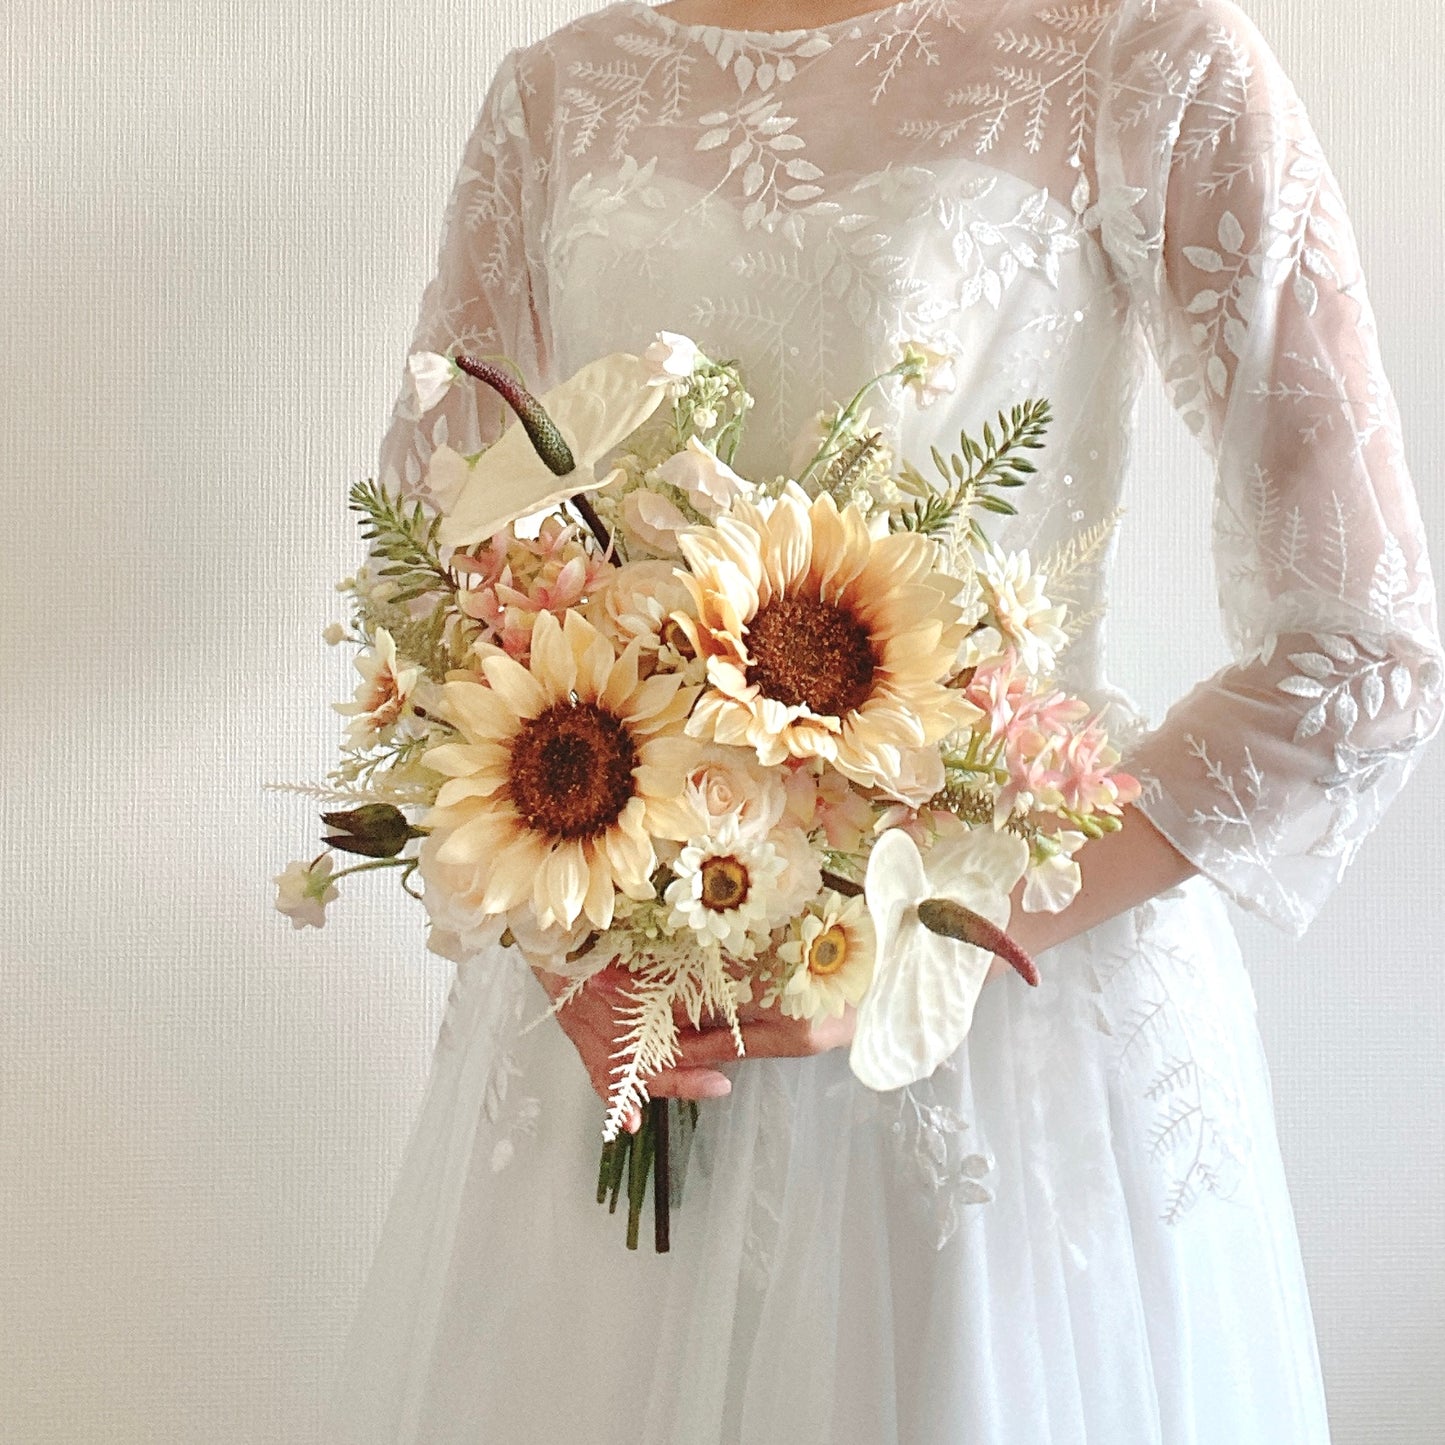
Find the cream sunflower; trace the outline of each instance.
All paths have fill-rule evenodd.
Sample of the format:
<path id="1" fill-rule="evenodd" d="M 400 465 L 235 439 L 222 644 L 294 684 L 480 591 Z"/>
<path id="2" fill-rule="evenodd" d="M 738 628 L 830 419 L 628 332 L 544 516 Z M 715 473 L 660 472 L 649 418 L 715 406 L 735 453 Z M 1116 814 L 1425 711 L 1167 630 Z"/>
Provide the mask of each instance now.
<path id="1" fill-rule="evenodd" d="M 693 712 L 687 731 L 727 744 L 752 747 L 764 765 L 778 765 L 790 757 L 821 757 L 862 786 L 881 784 L 898 773 L 904 751 L 934 743 L 979 715 L 975 707 L 941 682 L 952 671 L 962 635 L 949 595 L 958 585 L 936 571 L 936 552 L 927 538 L 907 532 L 874 539 L 856 507 L 838 508 L 826 493 L 813 502 L 791 482 L 769 514 L 740 500 L 712 526 L 692 529 L 678 539 L 692 573 L 686 579 L 698 615 L 673 614 L 699 656 L 706 658 L 709 687 Z"/>
<path id="2" fill-rule="evenodd" d="M 875 931 L 863 897 L 846 900 L 832 893 L 798 920 L 791 937 L 778 949 L 778 957 L 792 969 L 778 1006 L 789 1017 L 813 1020 L 841 1016 L 847 1004 L 858 1004 L 872 979 L 875 951 Z"/>
<path id="3" fill-rule="evenodd" d="M 494 649 L 480 660 L 486 683 L 455 678 L 443 685 L 445 711 L 464 739 L 428 750 L 424 764 L 448 778 L 420 825 L 442 835 L 436 860 L 474 869 L 470 893 L 483 913 L 502 913 L 530 902 L 541 928 L 570 928 L 581 916 L 603 930 L 612 923 L 616 891 L 637 899 L 651 898 L 656 838 L 685 839 L 690 815 L 681 802 L 684 770 L 692 747 L 680 734 L 696 692 L 673 674 L 639 679 L 639 646 L 634 643 L 618 657 L 608 639 L 576 612 L 561 621 L 545 612 L 536 620 L 529 667 Z"/>

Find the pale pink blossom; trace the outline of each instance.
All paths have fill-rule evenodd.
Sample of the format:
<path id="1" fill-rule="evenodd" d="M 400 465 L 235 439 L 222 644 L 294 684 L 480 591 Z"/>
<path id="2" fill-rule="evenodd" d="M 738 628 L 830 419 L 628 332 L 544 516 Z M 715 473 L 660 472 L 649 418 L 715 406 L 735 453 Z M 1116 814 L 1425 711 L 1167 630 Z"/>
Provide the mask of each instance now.
<path id="1" fill-rule="evenodd" d="M 657 475 L 665 482 L 683 492 L 698 511 L 709 517 L 715 516 L 739 497 L 749 495 L 750 484 L 695 437 L 691 437 L 683 451 L 676 453 L 657 468 Z"/>
<path id="2" fill-rule="evenodd" d="M 1018 666 L 1017 655 L 1012 648 L 1008 648 L 991 660 L 976 667 L 965 688 L 965 697 L 985 714 L 989 737 L 1000 738 L 1007 732 L 1028 695 L 1030 678 Z"/>
<path id="3" fill-rule="evenodd" d="M 621 519 L 626 532 L 653 554 L 676 555 L 678 535 L 692 524 L 675 504 L 664 496 L 645 487 L 641 487 L 627 494 L 621 506 Z"/>
<path id="4" fill-rule="evenodd" d="M 1130 775 L 1111 771 L 1120 758 L 1117 750 L 1112 747 L 1102 726 L 1096 721 L 1065 739 L 1058 748 L 1057 787 L 1066 807 L 1078 813 L 1086 814 L 1096 811 L 1115 812 L 1139 796 L 1140 784 Z"/>
<path id="5" fill-rule="evenodd" d="M 580 544 L 576 528 L 557 518 L 549 518 L 535 538 L 514 538 L 504 532 L 469 553 L 453 556 L 450 567 L 465 583 L 457 595 L 457 606 L 465 615 L 483 624 L 488 640 L 500 646 L 511 656 L 523 662 L 530 656 L 531 639 L 536 620 L 544 611 L 560 618 L 590 595 L 611 571 L 611 564 Z"/>

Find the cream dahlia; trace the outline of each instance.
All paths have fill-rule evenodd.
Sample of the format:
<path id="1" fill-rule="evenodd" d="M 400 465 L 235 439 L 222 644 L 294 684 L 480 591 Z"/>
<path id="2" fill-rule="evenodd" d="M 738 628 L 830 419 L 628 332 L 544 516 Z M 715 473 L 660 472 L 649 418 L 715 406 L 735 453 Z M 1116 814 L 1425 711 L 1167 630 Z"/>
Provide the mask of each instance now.
<path id="1" fill-rule="evenodd" d="M 464 739 L 428 750 L 424 764 L 448 778 L 420 825 L 443 835 L 435 857 L 441 864 L 466 864 L 474 871 L 471 890 L 482 913 L 502 913 L 529 902 L 541 927 L 569 928 L 583 915 L 598 929 L 611 925 L 616 891 L 641 900 L 653 896 L 650 875 L 656 865 L 655 838 L 686 838 L 689 812 L 681 802 L 684 769 L 691 747 L 679 734 L 696 692 L 673 674 L 639 678 L 639 647 L 634 643 L 618 657 L 608 639 L 576 612 L 561 621 L 543 612 L 534 627 L 529 667 L 493 650 L 480 660 L 484 683 L 456 678 L 443 685 L 444 710 Z"/>
<path id="2" fill-rule="evenodd" d="M 981 549 L 977 557 L 979 582 L 1003 643 L 1013 645 L 1024 668 L 1031 673 L 1047 672 L 1054 666 L 1058 652 L 1068 643 L 1068 635 L 1061 625 L 1067 611 L 1063 605 L 1052 605 L 1044 590 L 1048 578 L 1032 568 L 1027 550 L 1015 553 L 1001 553 L 990 547 Z M 980 639 L 988 638 L 988 629 L 982 629 L 972 644 L 976 655 L 964 657 L 964 666 L 984 660 L 983 656 L 1003 651 L 1002 646 L 984 647 Z"/>
<path id="3" fill-rule="evenodd" d="M 698 615 L 674 614 L 698 654 L 706 659 L 709 686 L 688 723 L 688 732 L 727 744 L 752 747 L 762 763 L 774 767 L 790 757 L 821 757 L 860 785 L 882 784 L 899 772 L 903 751 L 934 743 L 979 714 L 960 694 L 941 685 L 953 667 L 961 636 L 948 595 L 954 585 L 936 572 L 933 545 L 918 534 L 902 533 L 874 539 L 856 507 L 838 508 L 826 493 L 812 503 L 791 483 L 769 513 L 740 500 L 712 526 L 691 529 L 678 539 L 692 572 L 686 579 Z"/>
<path id="4" fill-rule="evenodd" d="M 634 641 L 641 645 L 644 663 L 654 662 L 658 668 L 685 674 L 685 682 L 700 683 L 706 674 L 704 664 L 695 654 L 688 636 L 671 617 L 674 612 L 690 610 L 693 600 L 672 562 L 646 560 L 629 563 L 604 575 L 583 610 L 589 619 L 612 639 L 619 652 Z"/>
<path id="5" fill-rule="evenodd" d="M 350 747 L 360 749 L 390 740 L 399 722 L 409 713 L 412 694 L 422 674 L 420 666 L 405 666 L 398 656 L 393 637 L 385 628 L 377 628 L 372 646 L 358 654 L 354 664 L 362 678 L 351 703 L 332 703 L 334 711 L 353 718 L 347 730 L 346 741 Z"/>

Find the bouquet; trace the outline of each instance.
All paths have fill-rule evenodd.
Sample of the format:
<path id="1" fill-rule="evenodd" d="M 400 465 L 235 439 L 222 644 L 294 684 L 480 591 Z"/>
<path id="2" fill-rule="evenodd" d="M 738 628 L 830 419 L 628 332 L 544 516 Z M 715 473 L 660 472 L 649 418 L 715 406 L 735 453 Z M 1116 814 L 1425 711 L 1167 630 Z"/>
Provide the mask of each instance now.
<path id="1" fill-rule="evenodd" d="M 745 1002 L 814 1020 L 857 1008 L 850 1068 L 869 1089 L 894 1090 L 926 1077 L 964 1041 L 989 963 L 998 955 L 1036 984 L 1036 966 L 1004 932 L 1017 884 L 1026 910 L 1064 908 L 1079 888 L 1078 848 L 1120 824 L 1120 809 L 1139 792 L 1091 707 L 1051 681 L 1068 633 L 1065 607 L 1048 599 L 1049 570 L 989 542 L 983 519 L 1016 511 L 1007 494 L 1028 482 L 1050 418 L 1046 401 L 1024 400 L 946 455 L 933 448 L 933 476 L 897 459 L 864 405 L 874 388 L 905 388 L 923 406 L 954 386 L 948 353 L 915 341 L 844 404 L 825 411 L 777 476 L 745 477 L 732 468 L 752 401 L 737 364 L 707 358 L 690 338 L 664 331 L 644 353 L 603 356 L 539 399 L 503 360 L 418 353 L 408 363 L 422 413 L 458 384 L 491 386 L 518 418 L 476 456 L 437 446 L 418 494 L 407 498 L 368 480 L 350 492 L 369 548 L 365 565 L 342 585 L 353 616 L 327 633 L 361 647 L 340 764 L 327 776 L 326 851 L 279 874 L 277 905 L 297 926 L 320 925 L 341 877 L 388 867 L 426 908 L 430 948 L 457 961 L 501 944 L 565 978 L 553 1008 L 564 1010 L 602 967 L 620 966 L 631 980 L 603 1128 L 598 1200 L 628 1199 L 628 1244 L 634 1248 L 650 1183 L 660 1250 L 697 1106 L 648 1099 L 648 1078 L 679 1059 L 679 1018 L 725 1024 L 743 1053 L 738 1010 Z M 336 871 L 335 851 L 366 859 Z"/>

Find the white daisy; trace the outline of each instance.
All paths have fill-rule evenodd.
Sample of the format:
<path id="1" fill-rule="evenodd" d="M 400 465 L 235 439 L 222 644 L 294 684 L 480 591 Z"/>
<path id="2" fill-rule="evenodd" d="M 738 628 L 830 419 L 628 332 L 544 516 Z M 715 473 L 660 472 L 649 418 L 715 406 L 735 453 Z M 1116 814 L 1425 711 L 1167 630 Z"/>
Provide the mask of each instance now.
<path id="1" fill-rule="evenodd" d="M 792 967 L 780 1001 L 781 1012 L 791 1017 L 815 1020 L 842 1015 L 847 1005 L 860 1002 L 872 978 L 876 947 L 876 934 L 864 897 L 846 899 L 831 893 L 797 920 L 791 937 L 778 949 L 778 958 Z"/>
<path id="2" fill-rule="evenodd" d="M 675 877 L 664 895 L 670 909 L 669 924 L 676 929 L 689 929 L 705 942 L 717 944 L 724 953 L 736 958 L 751 958 L 768 935 L 778 914 L 779 884 L 788 862 L 767 837 L 745 831 L 736 813 L 716 822 L 705 835 L 689 841 L 672 866 Z"/>
<path id="3" fill-rule="evenodd" d="M 359 653 L 354 664 L 362 678 L 351 703 L 332 703 L 334 710 L 353 719 L 346 732 L 346 745 L 357 749 L 389 741 L 394 734 L 397 724 L 409 713 L 412 695 L 423 672 L 419 666 L 404 666 L 398 656 L 394 640 L 385 628 L 377 628 L 372 646 Z"/>

